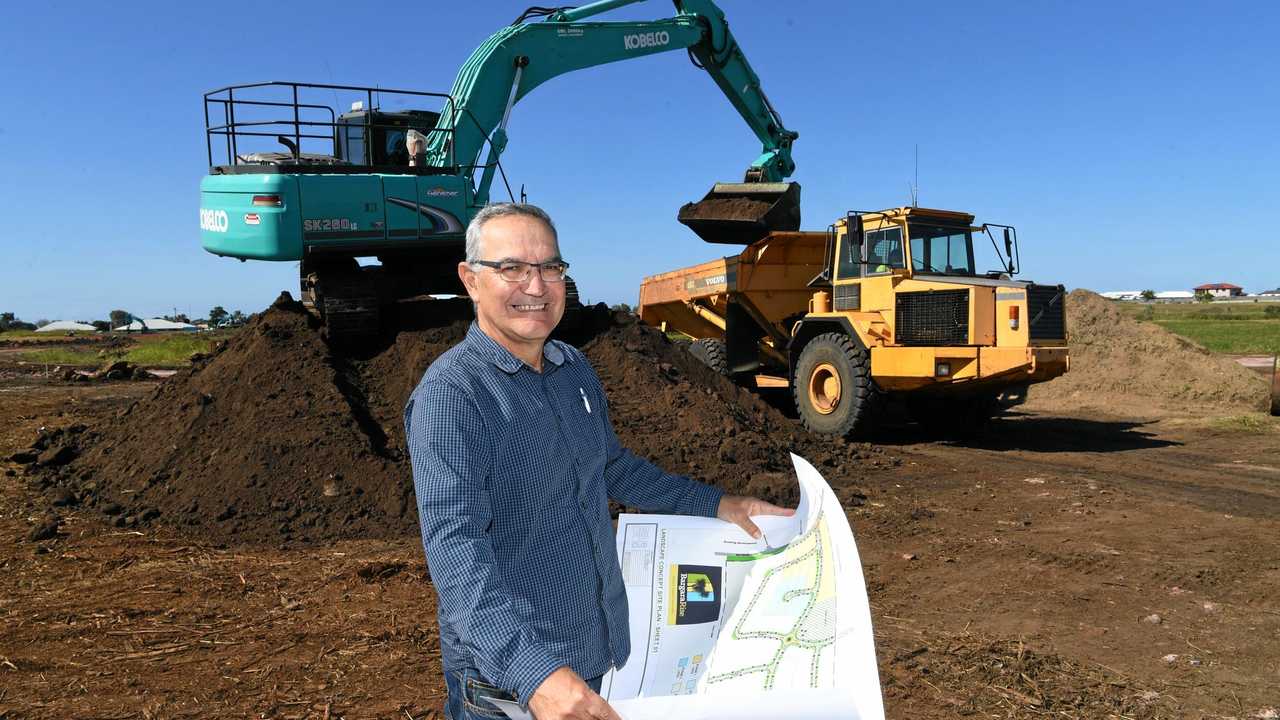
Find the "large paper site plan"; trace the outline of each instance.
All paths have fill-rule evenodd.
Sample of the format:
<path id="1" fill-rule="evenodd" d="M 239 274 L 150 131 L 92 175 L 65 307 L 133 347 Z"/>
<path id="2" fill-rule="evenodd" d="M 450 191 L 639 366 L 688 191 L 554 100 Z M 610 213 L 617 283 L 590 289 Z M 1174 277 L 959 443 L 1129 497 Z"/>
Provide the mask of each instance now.
<path id="1" fill-rule="evenodd" d="M 632 652 L 626 665 L 605 677 L 601 693 L 626 720 L 773 719 L 777 718 L 882 720 L 884 715 L 867 596 L 858 552 L 846 516 L 826 481 L 806 460 L 792 454 L 800 489 L 800 502 L 794 517 L 755 517 L 764 537 L 757 541 L 735 526 L 716 519 L 661 515 L 620 515 L 616 541 L 627 593 Z M 501 704 L 511 717 L 527 717 L 513 704 Z"/>

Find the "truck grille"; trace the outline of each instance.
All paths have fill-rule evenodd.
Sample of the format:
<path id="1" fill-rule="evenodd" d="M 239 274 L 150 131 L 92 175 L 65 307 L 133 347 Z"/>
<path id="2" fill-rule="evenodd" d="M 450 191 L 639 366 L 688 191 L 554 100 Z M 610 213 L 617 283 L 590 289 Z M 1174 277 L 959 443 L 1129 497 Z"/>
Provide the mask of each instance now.
<path id="1" fill-rule="evenodd" d="M 1065 308 L 1066 294 L 1063 286 L 1048 286 L 1031 284 L 1027 288 L 1028 312 L 1029 321 L 1028 326 L 1030 340 L 1062 340 L 1066 339 Z"/>
<path id="2" fill-rule="evenodd" d="M 968 317 L 969 313 L 969 290 L 943 290 L 918 292 L 900 293 L 896 296 L 895 329 L 896 340 L 898 345 L 929 346 L 963 345 L 968 343 L 969 337 Z"/>

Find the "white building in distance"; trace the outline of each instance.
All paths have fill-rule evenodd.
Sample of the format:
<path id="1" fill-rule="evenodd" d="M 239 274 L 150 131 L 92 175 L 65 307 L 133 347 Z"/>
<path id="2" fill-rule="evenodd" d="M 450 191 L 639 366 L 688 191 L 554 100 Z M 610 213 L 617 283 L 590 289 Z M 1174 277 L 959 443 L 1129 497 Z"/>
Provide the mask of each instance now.
<path id="1" fill-rule="evenodd" d="M 79 322 L 63 320 L 49 323 L 37 329 L 36 332 L 95 332 L 96 328 L 94 326 Z"/>
<path id="2" fill-rule="evenodd" d="M 114 332 L 139 332 L 184 331 L 194 332 L 198 329 L 194 324 L 169 321 L 161 318 L 154 318 L 143 320 L 135 320 L 130 324 L 113 328 Z"/>

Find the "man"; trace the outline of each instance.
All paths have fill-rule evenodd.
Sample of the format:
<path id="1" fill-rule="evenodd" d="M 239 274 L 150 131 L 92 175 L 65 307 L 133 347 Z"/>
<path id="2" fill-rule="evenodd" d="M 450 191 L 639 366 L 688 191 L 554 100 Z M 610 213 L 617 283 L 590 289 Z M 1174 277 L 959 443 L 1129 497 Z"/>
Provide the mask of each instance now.
<path id="1" fill-rule="evenodd" d="M 753 498 L 726 496 L 716 488 L 664 472 L 622 448 L 613 431 L 602 386 L 583 354 L 570 345 L 547 339 L 564 312 L 566 271 L 552 219 L 531 204 L 497 204 L 481 209 L 466 231 L 466 260 L 457 268 L 477 315 L 464 340 L 433 362 L 406 406 L 405 421 L 426 556 L 439 599 L 440 638 L 451 720 L 503 717 L 486 698 L 515 699 L 541 720 L 569 718 L 615 720 L 618 716 L 598 694 L 602 674 L 625 663 L 630 651 L 625 597 L 607 498 L 648 510 L 720 517 L 759 537 L 750 515 L 793 513 Z"/>

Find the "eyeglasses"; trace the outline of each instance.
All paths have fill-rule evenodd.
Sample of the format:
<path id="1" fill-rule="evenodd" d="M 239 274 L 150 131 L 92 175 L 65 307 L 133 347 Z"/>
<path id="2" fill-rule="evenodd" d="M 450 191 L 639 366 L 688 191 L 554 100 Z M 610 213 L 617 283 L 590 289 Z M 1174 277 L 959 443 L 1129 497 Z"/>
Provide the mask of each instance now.
<path id="1" fill-rule="evenodd" d="M 531 278 L 533 270 L 537 267 L 541 279 L 545 282 L 551 283 L 564 281 L 569 267 L 568 263 L 561 260 L 550 261 L 541 263 L 532 263 L 512 260 L 494 261 L 477 260 L 470 264 L 493 268 L 503 280 L 513 283 L 522 283 L 527 281 Z"/>

